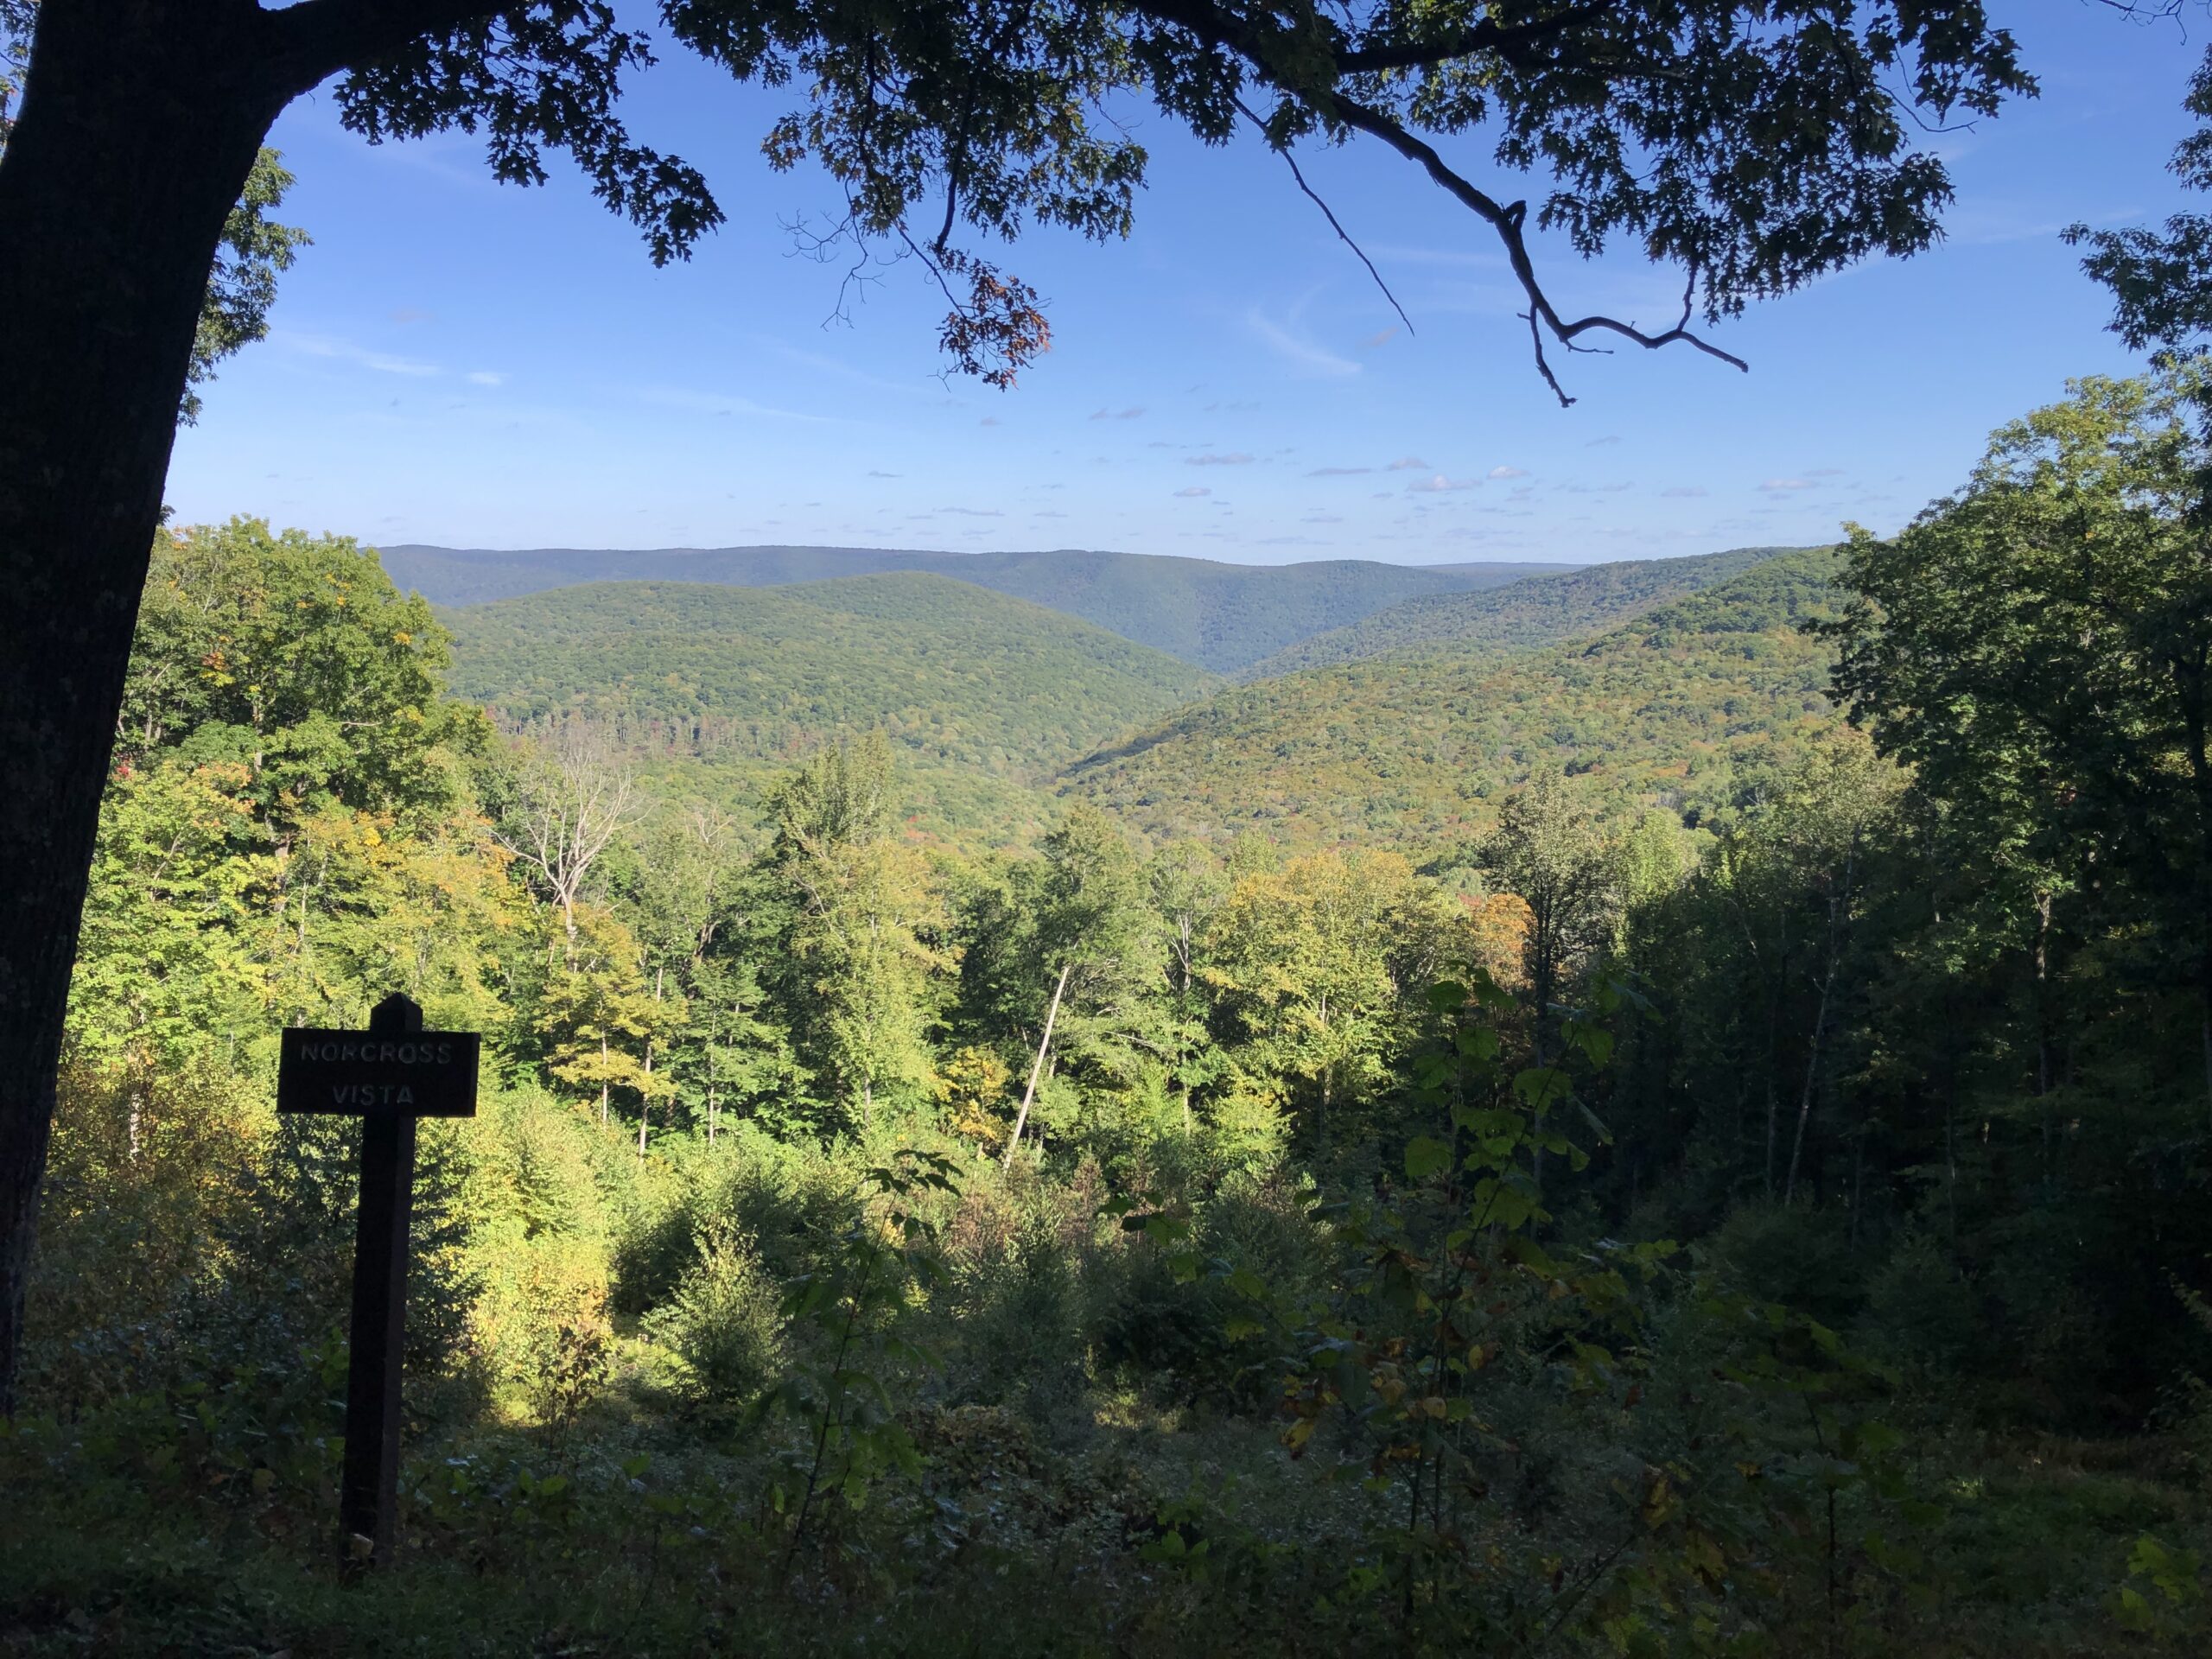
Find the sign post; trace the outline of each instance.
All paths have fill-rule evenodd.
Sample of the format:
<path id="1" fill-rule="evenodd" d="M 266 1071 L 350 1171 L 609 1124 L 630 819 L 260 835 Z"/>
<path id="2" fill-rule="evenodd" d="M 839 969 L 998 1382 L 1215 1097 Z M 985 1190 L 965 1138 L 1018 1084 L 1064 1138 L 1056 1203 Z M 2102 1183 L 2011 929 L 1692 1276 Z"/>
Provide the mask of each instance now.
<path id="1" fill-rule="evenodd" d="M 281 1034 L 277 1108 L 280 1113 L 355 1116 L 364 1119 L 340 1511 L 340 1531 L 346 1540 L 366 1539 L 372 1561 L 388 1560 L 394 1542 L 401 1413 L 401 1366 L 416 1118 L 474 1116 L 480 1041 L 478 1033 L 424 1033 L 420 1006 L 397 992 L 372 1010 L 367 1033 L 292 1027 Z"/>

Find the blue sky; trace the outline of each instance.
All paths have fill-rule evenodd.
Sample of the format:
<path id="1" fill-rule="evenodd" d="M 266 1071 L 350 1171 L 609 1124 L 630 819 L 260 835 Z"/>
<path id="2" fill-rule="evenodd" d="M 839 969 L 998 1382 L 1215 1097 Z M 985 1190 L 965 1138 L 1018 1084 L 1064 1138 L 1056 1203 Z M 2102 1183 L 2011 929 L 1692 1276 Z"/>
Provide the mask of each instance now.
<path id="1" fill-rule="evenodd" d="M 2182 202 L 2164 164 L 2185 125 L 2179 99 L 2204 46 L 2173 23 L 2131 24 L 2091 0 L 2035 0 L 2003 10 L 2044 93 L 1973 130 L 1936 137 L 1959 187 L 1946 243 L 1915 261 L 1864 266 L 1758 308 L 1715 337 L 1753 365 L 1748 376 L 1684 349 L 1560 362 L 1578 404 L 1561 411 L 1533 372 L 1510 281 L 1483 227 L 1373 144 L 1308 156 L 1305 170 L 1391 283 L 1418 333 L 1409 335 L 1281 165 L 1255 143 L 1208 151 L 1150 111 L 1137 117 L 1154 161 L 1132 238 L 1104 248 L 1052 232 L 1026 238 L 1004 261 L 1047 296 L 1055 344 L 1008 394 L 939 375 L 933 298 L 913 268 L 892 269 L 838 321 L 839 272 L 797 256 L 785 225 L 836 200 L 818 175 L 770 174 L 756 147 L 792 94 L 737 87 L 673 49 L 631 99 L 632 130 L 705 168 L 729 218 L 690 262 L 655 271 L 635 236 L 565 173 L 535 191 L 497 185 L 466 137 L 372 149 L 340 129 L 328 96 L 296 104 L 273 137 L 300 180 L 283 216 L 315 238 L 283 286 L 270 339 L 226 366 L 177 448 L 167 495 L 185 523 L 245 512 L 374 543 L 648 547 L 773 542 L 944 549 L 1104 548 L 1239 560 L 1614 559 L 1827 539 L 1846 518 L 1887 531 L 1961 480 L 1993 425 L 2059 395 L 2069 375 L 2133 370 L 2058 228 L 2158 219 Z M 1679 282 L 1626 257 L 1586 265 L 1555 248 L 1546 269 L 1559 306 L 1671 322 Z M 1451 152 L 1480 182 L 1496 181 L 1475 143 Z"/>

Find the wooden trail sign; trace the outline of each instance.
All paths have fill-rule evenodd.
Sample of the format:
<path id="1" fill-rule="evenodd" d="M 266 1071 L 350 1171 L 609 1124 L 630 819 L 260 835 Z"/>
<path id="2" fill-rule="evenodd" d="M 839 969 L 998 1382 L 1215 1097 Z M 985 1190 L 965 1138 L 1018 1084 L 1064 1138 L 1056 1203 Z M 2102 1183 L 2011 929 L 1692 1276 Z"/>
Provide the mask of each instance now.
<path id="1" fill-rule="evenodd" d="M 373 1009 L 366 1033 L 292 1027 L 281 1033 L 277 1108 L 280 1113 L 355 1116 L 364 1118 L 339 1522 L 345 1540 L 365 1539 L 372 1561 L 388 1560 L 395 1540 L 404 1295 L 417 1117 L 474 1116 L 480 1042 L 478 1033 L 423 1032 L 421 1007 L 404 995 L 394 993 Z"/>

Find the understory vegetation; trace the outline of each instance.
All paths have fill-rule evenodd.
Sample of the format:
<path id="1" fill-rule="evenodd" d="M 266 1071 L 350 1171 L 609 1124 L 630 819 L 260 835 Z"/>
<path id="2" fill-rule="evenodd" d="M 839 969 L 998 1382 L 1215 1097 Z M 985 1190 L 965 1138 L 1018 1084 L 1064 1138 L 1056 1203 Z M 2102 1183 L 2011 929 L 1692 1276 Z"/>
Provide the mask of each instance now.
<path id="1" fill-rule="evenodd" d="M 2205 463 L 2180 375 L 2101 382 L 2000 433 L 1967 486 L 1894 539 L 1770 558 L 1589 643 L 1460 664 L 1443 645 L 1239 688 L 1191 722 L 1336 707 L 1341 717 L 1101 758 L 1033 837 L 996 837 L 912 817 L 903 731 L 785 746 L 772 786 L 742 799 L 637 772 L 594 721 L 499 722 L 448 690 L 448 635 L 355 544 L 240 522 L 163 536 L 147 592 L 86 919 L 17 1419 L 0 1428 L 0 1640 L 23 1652 L 772 1652 L 2045 1656 L 2205 1650 L 2211 1516 L 2212 772 L 2205 746 L 2212 589 L 2190 505 Z M 359 1023 L 392 989 L 487 1043 L 480 1116 L 423 1127 L 413 1228 L 401 1554 L 368 1571 L 334 1535 L 357 1129 L 270 1109 L 276 1032 Z M 1141 770 L 1180 752 L 1187 788 L 1246 797 L 1271 766 L 1325 763 L 1338 818 L 1182 834 Z M 852 591 L 958 607 L 946 580 L 896 576 Z M 535 677 L 576 678 L 551 637 L 530 636 Z M 1356 698 L 1389 671 L 1421 720 Z M 1440 791 L 1386 812 L 1393 766 Z M 1456 702 L 1405 690 L 1414 675 L 1463 674 Z"/>

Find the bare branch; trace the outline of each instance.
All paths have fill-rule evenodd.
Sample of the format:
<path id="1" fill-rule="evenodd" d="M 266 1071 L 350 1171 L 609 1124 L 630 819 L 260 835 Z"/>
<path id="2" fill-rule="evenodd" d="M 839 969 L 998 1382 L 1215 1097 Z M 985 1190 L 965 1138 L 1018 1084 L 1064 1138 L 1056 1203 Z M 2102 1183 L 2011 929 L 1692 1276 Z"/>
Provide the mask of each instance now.
<path id="1" fill-rule="evenodd" d="M 1352 250 L 1411 335 L 1416 333 L 1414 325 L 1371 260 L 1340 224 L 1326 201 L 1309 186 L 1291 149 L 1285 148 L 1280 150 L 1300 190 L 1319 207 L 1339 238 Z M 1264 133 L 1264 123 L 1240 99 L 1236 99 L 1236 108 Z"/>
<path id="2" fill-rule="evenodd" d="M 1609 315 L 1592 315 L 1569 322 L 1560 317 L 1538 281 L 1525 241 L 1526 203 L 1501 204 L 1450 168 L 1434 149 L 1385 114 L 1340 94 L 1331 94 L 1327 106 L 1346 124 L 1381 139 L 1402 155 L 1421 164 L 1434 182 L 1491 226 L 1503 243 L 1513 270 L 1530 303 L 1529 321 L 1537 340 L 1539 368 L 1565 407 L 1573 404 L 1543 360 L 1539 321 L 1561 344 L 1574 351 L 1580 336 L 1594 332 L 1609 333 L 1649 350 L 1682 342 L 1748 373 L 1749 364 L 1688 330 L 1688 290 L 1682 319 L 1675 327 L 1655 335 Z M 1689 283 L 1694 290 L 1696 271 L 1692 267 Z"/>
<path id="3" fill-rule="evenodd" d="M 572 946 L 576 935 L 575 912 L 585 877 L 613 837 L 644 810 L 632 772 L 615 767 L 601 743 L 581 730 L 565 727 L 553 740 L 551 753 L 535 756 L 519 780 L 515 805 L 492 830 L 494 837 L 510 854 L 535 870 L 563 913 L 565 930 Z"/>

